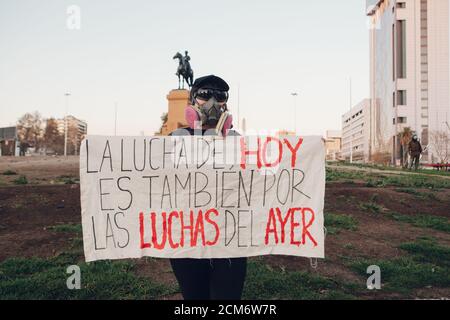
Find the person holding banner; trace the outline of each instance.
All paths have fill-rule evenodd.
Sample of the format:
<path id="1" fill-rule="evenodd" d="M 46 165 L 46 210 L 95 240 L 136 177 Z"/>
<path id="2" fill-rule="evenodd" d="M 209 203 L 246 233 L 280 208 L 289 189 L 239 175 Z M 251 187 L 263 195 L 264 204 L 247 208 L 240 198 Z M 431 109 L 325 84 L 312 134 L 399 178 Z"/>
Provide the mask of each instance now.
<path id="1" fill-rule="evenodd" d="M 171 265 L 180 286 L 184 300 L 240 300 L 241 298 L 247 270 L 247 258 L 217 259 L 194 259 L 184 258 L 182 259 L 170 259 Z M 190 96 L 190 104 L 186 107 L 185 114 L 189 127 L 176 130 L 169 135 L 176 136 L 200 134 L 205 135 L 239 135 L 232 128 L 232 116 L 228 112 L 227 103 L 229 96 L 229 85 L 222 79 L 214 75 L 210 75 L 196 79 L 191 89 Z"/>

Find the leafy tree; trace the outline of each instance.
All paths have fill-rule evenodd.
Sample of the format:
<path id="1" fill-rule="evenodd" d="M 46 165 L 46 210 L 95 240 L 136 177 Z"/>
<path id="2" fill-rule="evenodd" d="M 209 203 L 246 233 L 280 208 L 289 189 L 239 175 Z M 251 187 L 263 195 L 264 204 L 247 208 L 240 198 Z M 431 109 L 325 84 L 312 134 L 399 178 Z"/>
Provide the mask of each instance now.
<path id="1" fill-rule="evenodd" d="M 64 150 L 64 138 L 63 134 L 60 133 L 58 129 L 58 124 L 57 120 L 53 118 L 49 118 L 46 122 L 47 124 L 44 132 L 43 143 L 46 150 L 50 149 L 54 151 L 55 153 L 59 154 L 63 154 Z"/>
<path id="2" fill-rule="evenodd" d="M 42 140 L 42 131 L 43 133 L 42 127 L 43 121 L 41 115 L 37 110 L 32 113 L 25 113 L 22 117 L 18 119 L 17 126 L 18 136 L 20 143 L 29 144 L 27 145 L 34 146 L 38 151 L 41 146 Z"/>
<path id="3" fill-rule="evenodd" d="M 402 165 L 405 169 L 408 165 L 408 160 L 407 162 L 408 156 L 408 145 L 410 142 L 412 138 L 413 134 L 413 132 L 410 127 L 405 127 L 401 133 L 399 134 L 401 146 L 402 148 Z"/>

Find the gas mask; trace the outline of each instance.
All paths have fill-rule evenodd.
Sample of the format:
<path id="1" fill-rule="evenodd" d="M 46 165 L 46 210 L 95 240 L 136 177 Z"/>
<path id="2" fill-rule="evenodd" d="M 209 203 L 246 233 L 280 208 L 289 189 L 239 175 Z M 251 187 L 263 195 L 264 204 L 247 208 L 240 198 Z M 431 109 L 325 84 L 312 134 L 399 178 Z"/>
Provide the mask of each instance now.
<path id="1" fill-rule="evenodd" d="M 216 97 L 211 97 L 206 103 L 200 106 L 199 104 L 189 105 L 186 109 L 185 116 L 190 128 L 194 129 L 198 129 L 203 125 L 207 125 L 215 128 L 218 135 L 226 136 L 227 132 L 232 126 L 232 117 L 227 110 L 226 105 L 221 106 L 219 102 L 214 98 Z"/>
<path id="2" fill-rule="evenodd" d="M 221 106 L 214 97 L 211 97 L 205 104 L 201 105 L 197 105 L 197 107 L 200 111 L 200 117 L 203 124 L 210 126 L 216 126 L 219 122 L 220 119 L 226 110 L 225 106 Z"/>

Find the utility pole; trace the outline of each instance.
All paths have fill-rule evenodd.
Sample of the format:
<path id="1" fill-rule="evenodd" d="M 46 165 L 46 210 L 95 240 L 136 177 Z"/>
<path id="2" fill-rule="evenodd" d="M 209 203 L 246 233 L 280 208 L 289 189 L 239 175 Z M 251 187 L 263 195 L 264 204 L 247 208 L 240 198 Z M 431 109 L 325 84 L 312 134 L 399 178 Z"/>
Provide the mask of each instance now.
<path id="1" fill-rule="evenodd" d="M 71 94 L 69 93 L 65 93 L 65 112 L 64 125 L 65 129 L 64 148 L 64 155 L 66 158 L 67 154 L 67 146 L 68 128 L 68 124 L 67 120 L 68 112 L 68 99 Z"/>

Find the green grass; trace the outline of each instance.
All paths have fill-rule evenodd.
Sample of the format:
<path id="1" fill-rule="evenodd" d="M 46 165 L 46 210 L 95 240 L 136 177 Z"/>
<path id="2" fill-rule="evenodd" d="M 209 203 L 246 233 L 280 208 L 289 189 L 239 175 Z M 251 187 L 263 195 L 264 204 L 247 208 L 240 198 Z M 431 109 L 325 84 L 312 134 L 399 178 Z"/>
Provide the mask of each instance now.
<path id="1" fill-rule="evenodd" d="M 66 184 L 79 184 L 79 179 L 73 176 L 67 175 L 62 175 L 58 177 L 57 176 L 57 181 Z"/>
<path id="2" fill-rule="evenodd" d="M 402 244 L 399 247 L 413 255 L 414 260 L 420 262 L 429 262 L 438 265 L 450 267 L 450 247 L 441 246 L 437 244 L 436 240 L 430 240 L 422 239 L 415 242 Z"/>
<path id="3" fill-rule="evenodd" d="M 100 261 L 88 264 L 84 263 L 78 263 L 81 270 L 81 290 L 69 290 L 66 285 L 66 281 L 70 274 L 65 273 L 68 265 L 64 259 L 60 261 L 57 257 L 46 260 L 38 258 L 15 258 L 7 260 L 0 265 L 0 299 L 155 299 L 161 295 L 173 293 L 173 289 L 136 276 L 133 272 L 134 264 L 130 262 L 110 261 Z"/>
<path id="4" fill-rule="evenodd" d="M 439 245 L 434 241 L 420 239 L 415 242 L 403 244 L 399 247 L 409 253 L 409 256 L 386 260 L 359 259 L 350 263 L 350 267 L 361 275 L 366 275 L 367 266 L 376 265 L 380 267 L 381 273 L 382 290 L 389 292 L 398 292 L 407 296 L 411 296 L 411 289 L 425 288 L 430 286 L 446 288 L 450 286 L 450 248 Z"/>
<path id="5" fill-rule="evenodd" d="M 397 192 L 409 194 L 416 196 L 420 196 L 422 193 L 419 191 L 413 188 L 399 188 L 395 190 L 397 191 Z"/>
<path id="6" fill-rule="evenodd" d="M 449 233 L 450 233 L 450 222 L 448 218 L 439 216 L 427 215 L 404 215 L 397 213 L 391 213 L 389 216 L 397 221 L 404 222 L 411 224 L 417 227 L 424 228 L 428 228 Z"/>
<path id="7" fill-rule="evenodd" d="M 326 181 L 330 182 L 335 181 L 340 181 L 344 180 L 348 181 L 359 180 L 364 180 L 365 176 L 364 172 L 353 171 L 343 170 L 337 170 L 329 168 L 326 168 Z"/>
<path id="8" fill-rule="evenodd" d="M 387 181 L 386 181 L 382 178 L 373 178 L 369 177 L 367 180 L 366 185 L 366 187 L 373 188 L 382 188 L 386 186 L 387 186 Z"/>
<path id="9" fill-rule="evenodd" d="M 335 234 L 339 233 L 341 229 L 348 230 L 353 230 L 353 231 L 357 229 L 357 221 L 351 215 L 341 214 L 325 213 L 324 217 L 325 221 L 325 226 L 327 229 L 327 233 L 330 234 Z"/>
<path id="10" fill-rule="evenodd" d="M 5 171 L 1 174 L 9 176 L 12 175 L 16 175 L 18 174 L 14 171 L 10 170 L 7 170 Z"/>
<path id="11" fill-rule="evenodd" d="M 28 184 L 28 180 L 27 180 L 26 176 L 21 176 L 17 178 L 18 179 L 13 180 L 13 183 L 19 185 L 23 185 Z"/>
<path id="12" fill-rule="evenodd" d="M 336 299 L 355 299 L 354 295 L 359 289 L 356 284 L 338 282 L 336 280 L 320 276 L 313 273 L 286 271 L 281 268 L 274 269 L 260 261 L 256 260 L 249 260 L 247 270 L 247 277 L 244 288 L 243 299 L 260 300 L 290 300 L 319 299 L 323 300 Z"/>
<path id="13" fill-rule="evenodd" d="M 130 260 L 124 261 L 100 261 L 89 263 L 84 262 L 83 255 L 82 240 L 79 236 L 72 240 L 71 247 L 62 254 L 46 259 L 36 257 L 28 258 L 11 258 L 0 263 L 0 300 L 5 299 L 68 299 L 72 300 L 85 299 L 156 299 L 162 296 L 179 292 L 178 287 L 165 285 L 136 275 L 134 262 Z M 68 290 L 66 283 L 67 279 L 71 274 L 66 273 L 67 267 L 71 265 L 79 265 L 81 272 L 81 290 Z M 60 225 L 51 228 L 58 232 L 72 232 L 79 235 L 81 231 L 81 225 Z"/>
<path id="14" fill-rule="evenodd" d="M 52 226 L 47 229 L 52 230 L 58 232 L 77 233 L 81 234 L 82 230 L 82 228 L 81 224 L 62 224 L 60 225 Z"/>
<path id="15" fill-rule="evenodd" d="M 410 174 L 408 175 L 390 176 L 386 177 L 386 184 L 399 187 L 414 188 L 439 189 L 446 189 L 450 188 L 450 179 L 437 178 L 424 176 L 419 174 Z"/>
<path id="16" fill-rule="evenodd" d="M 359 206 L 362 210 L 370 212 L 374 214 L 378 214 L 384 209 L 383 206 L 380 205 L 376 203 L 376 196 L 373 196 L 371 201 L 362 203 Z"/>
<path id="17" fill-rule="evenodd" d="M 343 162 L 340 162 L 336 163 L 332 163 L 332 165 L 345 166 L 347 166 L 361 168 L 373 169 L 385 171 L 396 171 L 400 172 L 405 171 L 409 171 L 399 167 L 389 166 L 388 166 L 373 164 L 365 164 L 353 163 Z M 427 169 L 420 169 L 412 172 L 414 172 L 420 174 L 436 175 L 441 176 L 450 176 L 450 171 L 442 171 Z"/>
<path id="18" fill-rule="evenodd" d="M 360 171 L 352 171 L 344 169 L 336 169 L 326 168 L 326 182 L 341 181 L 345 181 L 358 180 L 366 183 L 366 187 L 381 187 L 392 186 L 402 188 L 420 188 L 433 190 L 446 189 L 450 189 L 450 179 L 437 177 L 432 177 L 421 174 L 383 174 Z"/>
<path id="19" fill-rule="evenodd" d="M 421 199 L 426 200 L 440 201 L 439 200 L 439 199 L 436 195 L 436 194 L 432 192 L 428 192 L 418 191 L 417 189 L 411 188 L 400 188 L 396 189 L 397 192 L 409 194 Z"/>
<path id="20" fill-rule="evenodd" d="M 348 243 L 344 245 L 343 248 L 348 250 L 352 250 L 356 248 L 355 247 L 353 244 L 349 243 Z"/>

